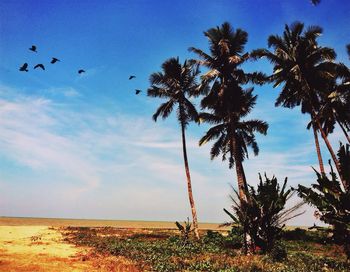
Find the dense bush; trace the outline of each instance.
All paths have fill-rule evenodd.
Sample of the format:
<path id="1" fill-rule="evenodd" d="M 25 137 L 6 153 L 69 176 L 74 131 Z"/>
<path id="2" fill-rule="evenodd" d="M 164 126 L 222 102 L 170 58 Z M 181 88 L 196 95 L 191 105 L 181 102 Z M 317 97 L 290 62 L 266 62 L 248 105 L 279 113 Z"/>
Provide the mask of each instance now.
<path id="1" fill-rule="evenodd" d="M 332 242 L 328 234 L 329 234 L 329 229 L 327 228 L 319 228 L 319 230 L 307 231 L 306 229 L 296 228 L 292 230 L 284 230 L 282 233 L 282 237 L 284 240 L 295 241 L 299 241 L 316 242 L 322 244 L 328 243 Z"/>
<path id="2" fill-rule="evenodd" d="M 275 241 L 279 239 L 285 222 L 290 219 L 302 213 L 296 214 L 297 209 L 301 207 L 302 203 L 296 205 L 289 209 L 285 209 L 286 202 L 291 197 L 293 193 L 291 189 L 286 190 L 287 180 L 286 178 L 282 187 L 279 186 L 276 176 L 269 180 L 265 174 L 265 179 L 263 182 L 261 175 L 259 175 L 260 181 L 256 190 L 251 185 L 247 188 L 245 193 L 247 197 L 247 201 L 240 201 L 239 196 L 236 190 L 234 190 L 236 197 L 231 197 L 232 202 L 233 214 L 225 209 L 224 210 L 231 218 L 234 222 L 230 223 L 242 234 L 244 247 L 244 248 L 247 253 L 249 247 L 254 253 L 257 247 L 261 249 L 263 253 L 269 252 L 273 249 Z M 247 234 L 251 239 L 248 245 L 247 238 Z"/>
<path id="3" fill-rule="evenodd" d="M 324 221 L 324 222 L 333 226 L 333 235 L 334 241 L 344 246 L 344 251 L 350 259 L 350 180 L 350 156 L 349 145 L 341 145 L 341 146 L 338 152 L 338 157 L 340 165 L 341 173 L 345 181 L 344 185 L 339 181 L 331 165 L 330 179 L 326 174 L 321 174 L 315 170 L 317 177 L 317 184 L 312 184 L 310 188 L 300 185 L 299 185 L 297 190 L 300 197 L 302 197 L 305 201 L 318 209 L 320 220 Z"/>
<path id="4" fill-rule="evenodd" d="M 287 251 L 285 245 L 279 242 L 280 243 L 275 243 L 269 254 L 270 256 L 273 261 L 280 261 L 278 262 L 285 260 L 287 257 Z"/>

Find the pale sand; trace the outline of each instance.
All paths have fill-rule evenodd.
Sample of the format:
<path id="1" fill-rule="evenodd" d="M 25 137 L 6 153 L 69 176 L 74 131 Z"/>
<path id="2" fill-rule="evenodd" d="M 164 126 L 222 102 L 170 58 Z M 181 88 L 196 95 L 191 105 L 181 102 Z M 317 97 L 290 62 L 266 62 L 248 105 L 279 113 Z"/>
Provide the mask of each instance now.
<path id="1" fill-rule="evenodd" d="M 131 262 L 122 257 L 100 256 L 93 254 L 89 248 L 76 247 L 76 246 L 66 243 L 58 229 L 51 228 L 47 226 L 0 226 L 0 271 L 13 272 L 35 271 L 36 272 L 46 272 L 91 271 L 138 271 Z"/>

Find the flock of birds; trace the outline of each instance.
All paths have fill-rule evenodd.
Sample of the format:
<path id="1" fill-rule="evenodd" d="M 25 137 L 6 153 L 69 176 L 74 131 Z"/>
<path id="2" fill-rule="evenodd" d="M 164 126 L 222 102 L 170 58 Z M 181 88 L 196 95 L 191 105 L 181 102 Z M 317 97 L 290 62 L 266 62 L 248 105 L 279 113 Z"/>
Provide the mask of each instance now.
<path id="1" fill-rule="evenodd" d="M 24 72 L 28 72 L 28 63 L 24 63 L 19 69 L 19 71 Z M 43 70 L 45 70 L 45 66 L 41 63 L 34 65 L 34 69 L 40 68 Z M 56 62 L 60 62 L 60 60 L 58 58 L 54 57 L 53 56 L 50 62 L 51 64 L 55 64 Z M 28 49 L 31 51 L 37 53 L 37 47 L 34 45 L 33 45 Z M 140 94 L 143 91 L 139 89 L 136 89 L 135 92 L 136 95 Z M 79 69 L 78 71 L 78 75 L 79 74 L 85 73 L 85 70 L 83 69 Z M 137 77 L 134 75 L 130 75 L 129 77 L 129 81 Z"/>
<path id="2" fill-rule="evenodd" d="M 19 71 L 26 72 L 28 72 L 28 63 L 24 63 L 19 69 Z M 43 70 L 45 70 L 45 66 L 42 64 L 40 63 L 36 65 L 35 64 L 34 69 L 41 68 Z M 33 45 L 28 49 L 31 51 L 37 53 L 37 47 L 34 45 Z M 53 64 L 60 61 L 60 60 L 54 57 L 52 57 L 52 59 L 50 63 Z M 79 70 L 78 73 L 86 72 L 84 70 Z"/>

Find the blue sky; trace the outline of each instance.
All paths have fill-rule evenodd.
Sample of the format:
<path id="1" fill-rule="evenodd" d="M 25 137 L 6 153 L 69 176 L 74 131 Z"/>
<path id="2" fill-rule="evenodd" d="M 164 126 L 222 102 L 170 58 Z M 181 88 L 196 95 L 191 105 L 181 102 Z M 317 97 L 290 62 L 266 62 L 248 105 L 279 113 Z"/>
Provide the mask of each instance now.
<path id="1" fill-rule="evenodd" d="M 16 1 L 4 0 L 0 4 L 0 215 L 23 216 L 159 220 L 182 220 L 190 215 L 182 158 L 180 131 L 174 117 L 154 123 L 151 116 L 161 101 L 145 97 L 149 75 L 159 70 L 162 62 L 171 56 L 179 56 L 181 60 L 196 57 L 187 50 L 191 45 L 208 51 L 208 43 L 202 32 L 228 21 L 235 28 L 241 28 L 250 33 L 246 50 L 266 47 L 268 35 L 282 33 L 284 24 L 299 20 L 308 25 L 321 25 L 325 31 L 319 43 L 335 48 L 339 60 L 349 65 L 344 46 L 350 42 L 350 1 L 324 0 L 315 8 L 308 0 L 232 1 L 52 1 Z M 260 155 L 244 162 L 249 183 L 256 184 L 258 172 L 265 172 L 270 176 L 275 174 L 282 182 L 287 175 L 290 185 L 309 184 L 315 179 L 311 166 L 318 166 L 311 132 L 305 129 L 309 117 L 302 116 L 298 109 L 293 110 L 274 108 L 274 102 L 279 90 L 264 86 L 255 88 L 258 98 L 257 105 L 250 117 L 263 119 L 270 124 L 268 136 L 259 136 Z M 188 129 L 188 151 L 199 221 L 222 222 L 227 219 L 221 208 L 229 207 L 230 184 L 236 185 L 236 173 L 219 160 L 209 161 L 209 145 L 199 148 L 198 140 L 206 130 L 206 126 L 190 125 Z M 271 66 L 264 61 L 247 63 L 247 70 L 271 71 Z M 309 213 L 295 220 L 292 224 L 311 224 L 315 221 Z M 338 129 L 330 138 L 335 146 L 343 137 Z M 19 72 L 18 68 L 25 62 L 29 63 L 29 73 Z M 31 69 L 38 63 L 44 63 L 46 71 Z M 38 54 L 27 50 L 33 43 L 38 47 Z M 58 57 L 62 62 L 50 64 L 51 57 Z M 135 88 L 144 90 L 138 97 L 134 93 Z M 323 149 L 324 161 L 329 158 L 327 151 Z M 80 68 L 87 70 L 85 74 L 77 75 Z M 128 80 L 130 74 L 137 75 L 136 79 Z"/>

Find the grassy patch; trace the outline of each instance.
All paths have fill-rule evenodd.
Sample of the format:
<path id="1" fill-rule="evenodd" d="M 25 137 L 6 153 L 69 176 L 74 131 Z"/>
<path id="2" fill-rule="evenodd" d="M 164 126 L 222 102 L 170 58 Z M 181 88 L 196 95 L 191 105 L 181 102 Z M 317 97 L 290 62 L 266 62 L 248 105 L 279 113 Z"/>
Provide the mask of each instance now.
<path id="1" fill-rule="evenodd" d="M 119 256 L 123 256 L 132 260 L 137 264 L 141 271 L 214 271 L 226 272 L 245 271 L 284 271 L 288 272 L 307 271 L 349 271 L 350 265 L 346 263 L 344 255 L 340 253 L 329 254 L 334 245 L 325 246 L 316 242 L 307 242 L 296 239 L 282 241 L 288 253 L 287 257 L 280 261 L 272 261 L 273 257 L 264 255 L 244 256 L 240 254 L 235 237 L 221 235 L 219 232 L 208 231 L 207 233 L 202 233 L 202 239 L 198 241 L 191 239 L 185 241 L 181 236 L 177 235 L 172 231 L 164 231 L 131 230 L 108 228 L 67 228 L 64 232 L 67 240 L 76 244 L 95 248 L 97 252 Z"/>

